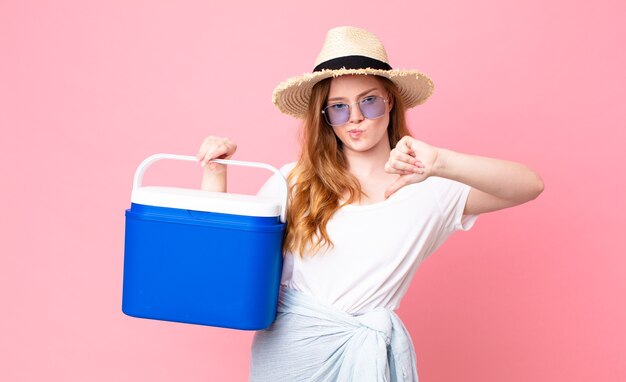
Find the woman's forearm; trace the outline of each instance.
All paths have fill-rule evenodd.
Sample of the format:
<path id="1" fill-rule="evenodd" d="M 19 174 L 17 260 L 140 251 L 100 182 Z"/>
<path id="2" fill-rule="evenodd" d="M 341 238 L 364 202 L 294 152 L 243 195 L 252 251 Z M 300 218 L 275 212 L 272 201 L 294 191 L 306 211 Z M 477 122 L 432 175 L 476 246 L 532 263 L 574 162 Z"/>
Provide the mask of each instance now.
<path id="1" fill-rule="evenodd" d="M 226 166 L 220 165 L 222 168 L 214 170 L 210 168 L 213 163 L 208 163 L 208 164 L 204 166 L 203 179 L 202 177 L 201 189 L 205 191 L 220 192 L 227 192 L 227 173 Z M 212 165 L 219 165 L 214 163 Z"/>
<path id="2" fill-rule="evenodd" d="M 516 204 L 520 204 L 536 198 L 543 190 L 544 186 L 541 178 L 536 172 L 526 166 L 519 163 L 503 160 L 459 153 L 445 149 L 438 149 L 437 159 L 433 167 L 432 175 L 455 180 L 506 201 Z"/>

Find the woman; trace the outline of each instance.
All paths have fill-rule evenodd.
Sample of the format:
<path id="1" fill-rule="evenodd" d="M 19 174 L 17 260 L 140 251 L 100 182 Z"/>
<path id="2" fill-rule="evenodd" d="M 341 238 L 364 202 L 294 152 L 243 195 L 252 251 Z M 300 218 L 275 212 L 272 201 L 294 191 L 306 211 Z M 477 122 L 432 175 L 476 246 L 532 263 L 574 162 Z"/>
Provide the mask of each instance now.
<path id="1" fill-rule="evenodd" d="M 381 42 L 368 31 L 351 27 L 339 27 L 329 31 L 313 72 L 282 82 L 274 91 L 274 103 L 281 112 L 304 119 L 301 158 L 280 170 L 289 177 L 290 193 L 283 273 L 277 318 L 269 328 L 256 333 L 252 349 L 250 378 L 254 381 L 376 381 L 417 380 L 415 356 L 410 337 L 395 312 L 419 264 L 442 244 L 453 231 L 470 229 L 479 214 L 514 206 L 536 198 L 543 191 L 543 183 L 537 174 L 522 164 L 463 154 L 432 146 L 410 136 L 405 119 L 405 109 L 421 104 L 431 95 L 433 85 L 430 79 L 417 71 L 391 69 Z M 202 189 L 225 191 L 225 168 L 209 161 L 215 158 L 231 158 L 237 146 L 226 138 L 208 137 L 202 144 L 197 157 L 205 167 Z M 277 179 L 271 178 L 258 193 L 265 195 L 279 194 Z"/>

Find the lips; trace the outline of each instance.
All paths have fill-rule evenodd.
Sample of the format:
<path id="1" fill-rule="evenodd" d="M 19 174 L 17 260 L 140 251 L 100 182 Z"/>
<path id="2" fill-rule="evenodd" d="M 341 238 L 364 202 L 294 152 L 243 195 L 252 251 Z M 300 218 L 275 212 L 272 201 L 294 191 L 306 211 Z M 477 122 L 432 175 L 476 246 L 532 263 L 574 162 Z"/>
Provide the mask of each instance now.
<path id="1" fill-rule="evenodd" d="M 349 135 L 354 138 L 360 136 L 364 131 L 360 129 L 353 129 L 348 131 Z"/>

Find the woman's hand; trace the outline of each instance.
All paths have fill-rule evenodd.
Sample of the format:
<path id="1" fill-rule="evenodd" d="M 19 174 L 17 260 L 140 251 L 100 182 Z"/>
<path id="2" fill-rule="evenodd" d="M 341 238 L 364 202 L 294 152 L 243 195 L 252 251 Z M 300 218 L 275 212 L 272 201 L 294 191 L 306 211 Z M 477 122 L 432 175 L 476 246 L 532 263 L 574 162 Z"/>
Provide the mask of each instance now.
<path id="1" fill-rule="evenodd" d="M 395 148 L 391 150 L 389 159 L 386 163 L 384 169 L 388 173 L 401 175 L 398 179 L 388 187 L 385 193 L 385 198 L 387 198 L 401 188 L 407 185 L 420 182 L 433 175 L 438 157 L 438 149 L 414 138 L 409 136 L 404 136 L 397 144 Z"/>
<path id="2" fill-rule="evenodd" d="M 226 171 L 226 165 L 210 162 L 213 159 L 230 159 L 237 149 L 237 145 L 227 138 L 209 136 L 203 141 L 197 154 L 197 158 L 204 170 L 201 189 L 208 191 L 219 192 L 226 192 L 227 188 Z"/>
<path id="3" fill-rule="evenodd" d="M 223 172 L 226 166 L 209 161 L 213 159 L 230 159 L 234 154 L 238 146 L 228 138 L 210 136 L 204 139 L 198 152 L 197 155 L 198 160 L 203 167 L 213 172 Z M 208 162 L 209 166 L 205 167 Z"/>

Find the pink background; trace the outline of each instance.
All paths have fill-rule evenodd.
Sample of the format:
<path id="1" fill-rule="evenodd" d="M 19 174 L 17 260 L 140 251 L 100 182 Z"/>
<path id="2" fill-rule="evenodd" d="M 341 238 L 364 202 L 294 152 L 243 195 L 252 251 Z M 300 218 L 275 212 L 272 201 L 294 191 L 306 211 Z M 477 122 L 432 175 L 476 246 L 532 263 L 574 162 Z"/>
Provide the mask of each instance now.
<path id="1" fill-rule="evenodd" d="M 393 67 L 419 68 L 433 78 L 437 87 L 431 101 L 408 114 L 414 134 L 427 142 L 454 150 L 521 161 L 538 170 L 547 184 L 543 196 L 526 206 L 482 216 L 472 231 L 456 235 L 421 266 L 399 312 L 415 342 L 421 381 L 626 381 L 626 247 L 624 237 L 626 112 L 626 30 L 623 23 L 626 6 L 619 0 L 408 1 L 403 4 L 382 1 L 300 2 L 122 1 L 41 1 L 5 0 L 0 3 L 0 213 L 1 298 L 0 381 L 120 381 L 245 381 L 252 333 L 131 318 L 121 312 L 124 221 L 134 170 L 143 157 L 159 152 L 194 154 L 204 135 L 228 136 L 239 144 L 238 159 L 269 162 L 277 167 L 297 157 L 297 121 L 278 113 L 270 102 L 271 90 L 281 80 L 310 70 L 328 27 L 352 24 L 372 30 L 384 41 Z M 147 176 L 147 182 L 199 186 L 200 169 L 191 163 L 157 164 Z M 232 172 L 231 185 L 235 192 L 254 192 L 266 174 Z"/>

